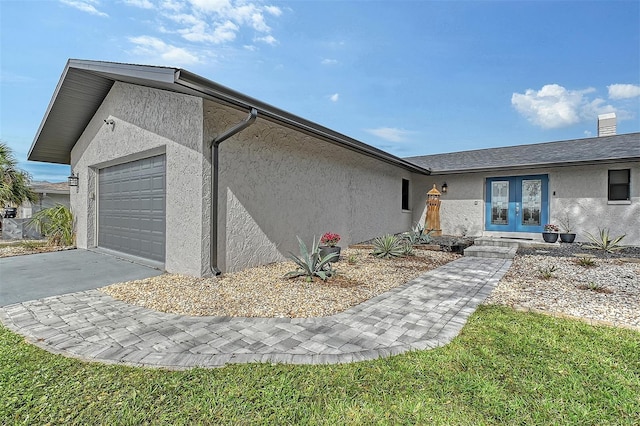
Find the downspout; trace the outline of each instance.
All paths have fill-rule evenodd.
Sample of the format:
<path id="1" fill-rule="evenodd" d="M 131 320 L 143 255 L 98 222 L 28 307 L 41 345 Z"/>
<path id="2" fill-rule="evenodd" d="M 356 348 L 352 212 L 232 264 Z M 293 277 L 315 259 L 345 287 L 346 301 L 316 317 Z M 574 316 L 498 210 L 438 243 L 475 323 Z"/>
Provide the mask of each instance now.
<path id="1" fill-rule="evenodd" d="M 219 190 L 218 186 L 219 176 L 218 166 L 219 160 L 219 145 L 227 139 L 240 132 L 253 123 L 257 116 L 258 112 L 256 108 L 252 108 L 248 116 L 241 122 L 237 124 L 212 140 L 210 144 L 212 158 L 211 159 L 211 177 L 211 192 L 212 196 L 210 218 L 210 232 L 211 236 L 210 247 L 210 269 L 214 276 L 218 276 L 222 273 L 217 266 L 218 249 L 217 251 L 218 229 L 217 223 L 218 221 L 218 196 Z"/>

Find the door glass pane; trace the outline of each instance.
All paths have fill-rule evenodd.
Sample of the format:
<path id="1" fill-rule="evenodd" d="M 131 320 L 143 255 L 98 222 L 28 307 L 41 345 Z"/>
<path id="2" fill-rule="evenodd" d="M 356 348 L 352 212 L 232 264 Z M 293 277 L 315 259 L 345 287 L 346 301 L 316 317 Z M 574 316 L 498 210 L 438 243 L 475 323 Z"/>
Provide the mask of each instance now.
<path id="1" fill-rule="evenodd" d="M 540 179 L 534 179 L 528 180 L 522 179 L 522 220 L 521 224 L 525 226 L 540 226 L 542 202 L 542 195 L 541 193 L 542 183 Z"/>
<path id="2" fill-rule="evenodd" d="M 508 225 L 508 212 L 509 190 L 509 181 L 492 181 L 491 198 L 491 223 L 497 225 Z"/>

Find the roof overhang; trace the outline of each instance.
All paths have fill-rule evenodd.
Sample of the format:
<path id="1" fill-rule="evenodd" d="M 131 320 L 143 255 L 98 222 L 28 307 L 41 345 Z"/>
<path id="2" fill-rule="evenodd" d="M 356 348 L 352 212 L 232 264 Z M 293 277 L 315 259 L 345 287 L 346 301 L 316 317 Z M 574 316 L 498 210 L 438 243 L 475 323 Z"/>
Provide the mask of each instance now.
<path id="1" fill-rule="evenodd" d="M 526 170 L 549 168 L 574 167 L 579 166 L 586 166 L 606 164 L 614 164 L 640 162 L 640 157 L 629 157 L 627 158 L 620 158 L 597 160 L 567 162 L 541 163 L 531 163 L 509 166 L 485 167 L 445 170 L 431 170 L 431 175 L 440 175 L 463 174 L 476 173 L 499 172 L 506 172 Z"/>
<path id="2" fill-rule="evenodd" d="M 332 130 L 279 109 L 185 70 L 176 68 L 69 59 L 65 67 L 35 138 L 28 155 L 28 160 L 65 164 L 70 164 L 70 154 L 73 147 L 78 140 L 116 81 L 192 95 L 222 103 L 247 112 L 255 107 L 258 111 L 258 117 L 292 128 L 354 151 L 419 174 L 429 174 L 429 170 Z"/>

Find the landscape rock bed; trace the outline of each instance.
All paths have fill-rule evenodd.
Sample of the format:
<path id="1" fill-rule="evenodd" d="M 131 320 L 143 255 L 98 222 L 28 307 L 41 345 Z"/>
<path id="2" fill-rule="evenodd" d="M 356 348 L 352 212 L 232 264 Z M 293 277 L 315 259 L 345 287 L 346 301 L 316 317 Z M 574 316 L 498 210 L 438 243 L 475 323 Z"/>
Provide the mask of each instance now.
<path id="1" fill-rule="evenodd" d="M 129 303 L 164 312 L 197 316 L 272 317 L 317 317 L 331 315 L 345 310 L 405 283 L 429 270 L 434 269 L 460 257 L 454 254 L 436 251 L 416 250 L 414 256 L 390 259 L 380 259 L 371 255 L 371 250 L 349 248 L 342 251 L 340 262 L 334 265 L 339 275 L 324 282 L 316 278 L 313 282 L 306 282 L 304 278 L 287 279 L 283 276 L 296 268 L 293 262 L 281 262 L 223 275 L 217 278 L 198 278 L 172 274 L 167 274 L 146 279 L 113 285 L 99 289 L 113 297 Z"/>
<path id="2" fill-rule="evenodd" d="M 556 257 L 581 257 L 579 256 L 607 259 L 633 258 L 640 259 L 640 247 L 632 246 L 624 246 L 621 250 L 610 252 L 602 250 L 591 249 L 584 246 L 587 244 L 579 243 L 557 243 L 549 248 L 531 247 L 520 247 L 517 253 L 520 255 L 542 255 Z"/>
<path id="3" fill-rule="evenodd" d="M 555 248 L 520 248 L 509 271 L 498 284 L 485 303 L 501 304 L 524 310 L 540 311 L 565 316 L 577 317 L 601 323 L 640 329 L 640 248 L 631 246 L 620 252 L 608 253 L 600 250 L 586 249 L 577 244 L 562 244 Z M 579 261 L 586 256 L 593 260 L 595 266 L 582 266 Z M 550 275 L 547 280 L 543 275 Z"/>

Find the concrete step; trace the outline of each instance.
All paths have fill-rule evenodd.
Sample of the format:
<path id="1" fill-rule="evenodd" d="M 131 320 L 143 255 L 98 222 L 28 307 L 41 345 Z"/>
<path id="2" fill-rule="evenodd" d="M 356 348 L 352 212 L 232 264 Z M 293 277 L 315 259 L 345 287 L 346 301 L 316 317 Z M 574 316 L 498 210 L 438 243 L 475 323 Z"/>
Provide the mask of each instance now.
<path id="1" fill-rule="evenodd" d="M 519 247 L 520 241 L 510 239 L 506 239 L 486 237 L 481 237 L 474 240 L 474 246 L 483 246 L 504 247 Z"/>
<path id="2" fill-rule="evenodd" d="M 479 245 L 474 245 L 469 247 L 464 250 L 464 255 L 472 257 L 493 258 L 510 259 L 514 258 L 518 247 L 516 246 L 507 247 L 501 246 Z"/>

